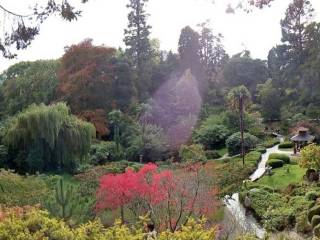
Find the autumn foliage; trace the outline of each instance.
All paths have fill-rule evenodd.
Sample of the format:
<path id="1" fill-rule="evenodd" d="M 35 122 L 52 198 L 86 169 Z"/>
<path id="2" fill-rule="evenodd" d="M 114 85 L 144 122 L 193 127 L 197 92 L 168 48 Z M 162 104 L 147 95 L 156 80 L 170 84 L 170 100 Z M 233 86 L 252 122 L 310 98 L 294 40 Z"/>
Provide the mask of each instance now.
<path id="1" fill-rule="evenodd" d="M 90 40 L 86 40 L 76 45 L 73 45 L 67 49 L 61 60 L 61 67 L 58 73 L 59 77 L 58 96 L 69 103 L 72 107 L 73 111 L 78 112 L 89 109 L 93 109 L 104 108 L 107 103 L 108 92 L 106 92 L 110 87 L 112 79 L 113 65 L 109 63 L 115 54 L 115 49 L 102 46 L 93 46 Z"/>
<path id="2" fill-rule="evenodd" d="M 188 218 L 206 216 L 214 211 L 216 191 L 209 184 L 205 182 L 205 175 L 202 171 L 202 167 L 198 165 L 194 165 L 175 171 L 166 170 L 160 171 L 155 164 L 147 164 L 137 172 L 128 169 L 125 173 L 119 174 L 109 174 L 100 178 L 100 185 L 97 194 L 97 202 L 96 209 L 98 212 L 106 209 L 121 209 L 122 221 L 125 221 L 124 210 L 125 208 L 130 211 L 138 217 L 144 215 L 148 214 L 155 225 L 160 229 L 169 229 L 175 232 L 181 225 L 186 224 Z"/>
<path id="3" fill-rule="evenodd" d="M 82 112 L 78 115 L 79 118 L 83 120 L 87 121 L 91 123 L 95 126 L 96 131 L 96 135 L 98 139 L 109 134 L 111 132 L 110 131 L 107 126 L 108 126 L 108 123 L 106 118 L 106 114 L 104 110 L 102 109 L 98 109 L 90 111 L 90 110 Z"/>

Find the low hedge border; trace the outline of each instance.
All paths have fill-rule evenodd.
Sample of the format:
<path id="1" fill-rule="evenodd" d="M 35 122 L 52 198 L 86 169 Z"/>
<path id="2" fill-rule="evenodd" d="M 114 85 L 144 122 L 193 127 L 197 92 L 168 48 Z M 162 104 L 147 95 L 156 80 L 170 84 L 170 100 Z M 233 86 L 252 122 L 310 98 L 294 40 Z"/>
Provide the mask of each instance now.
<path id="1" fill-rule="evenodd" d="M 282 166 L 285 164 L 283 160 L 279 159 L 270 159 L 267 161 L 267 165 L 273 168 L 273 169 L 278 168 L 284 167 Z"/>
<path id="2" fill-rule="evenodd" d="M 285 164 L 289 164 L 290 162 L 290 157 L 288 155 L 280 153 L 273 153 L 269 155 L 269 160 L 271 159 L 275 159 L 282 160 Z"/>

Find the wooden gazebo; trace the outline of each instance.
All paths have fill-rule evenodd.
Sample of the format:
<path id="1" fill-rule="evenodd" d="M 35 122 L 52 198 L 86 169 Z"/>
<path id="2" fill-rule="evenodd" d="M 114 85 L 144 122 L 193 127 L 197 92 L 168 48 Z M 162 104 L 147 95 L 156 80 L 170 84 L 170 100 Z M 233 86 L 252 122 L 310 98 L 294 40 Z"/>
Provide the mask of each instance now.
<path id="1" fill-rule="evenodd" d="M 295 153 L 300 152 L 301 148 L 305 146 L 309 143 L 311 143 L 314 139 L 314 135 L 313 137 L 310 133 L 309 135 L 309 129 L 302 127 L 300 127 L 297 132 L 297 134 L 292 137 L 291 136 L 291 140 L 294 144 L 294 154 L 297 154 Z"/>

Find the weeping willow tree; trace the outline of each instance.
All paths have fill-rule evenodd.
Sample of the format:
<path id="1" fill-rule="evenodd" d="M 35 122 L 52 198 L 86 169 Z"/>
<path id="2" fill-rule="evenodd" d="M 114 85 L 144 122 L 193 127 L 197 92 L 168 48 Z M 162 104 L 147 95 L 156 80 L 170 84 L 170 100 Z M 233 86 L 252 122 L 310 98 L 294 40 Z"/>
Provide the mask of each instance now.
<path id="1" fill-rule="evenodd" d="M 59 170 L 70 171 L 74 169 L 79 162 L 85 160 L 90 148 L 91 142 L 95 135 L 95 129 L 93 125 L 83 121 L 70 114 L 69 108 L 63 103 L 58 103 L 53 105 L 47 106 L 43 104 L 39 105 L 32 105 L 23 112 L 18 114 L 14 119 L 12 124 L 6 136 L 6 142 L 12 152 L 16 153 L 10 165 L 20 171 L 32 172 L 37 171 L 54 171 Z"/>

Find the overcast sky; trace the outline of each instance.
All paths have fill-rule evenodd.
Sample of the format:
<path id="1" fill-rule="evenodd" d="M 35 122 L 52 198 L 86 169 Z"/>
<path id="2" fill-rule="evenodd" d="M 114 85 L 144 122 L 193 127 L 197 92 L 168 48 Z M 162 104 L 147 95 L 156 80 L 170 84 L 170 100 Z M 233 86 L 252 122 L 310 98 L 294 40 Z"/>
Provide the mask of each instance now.
<path id="1" fill-rule="evenodd" d="M 187 25 L 196 28 L 196 25 L 209 19 L 215 32 L 221 32 L 224 36 L 224 44 L 227 51 L 230 55 L 234 54 L 244 49 L 250 50 L 253 57 L 266 59 L 269 50 L 273 46 L 280 42 L 281 35 L 280 26 L 280 19 L 283 18 L 285 10 L 291 0 L 278 0 L 269 8 L 262 10 L 257 10 L 248 14 L 240 10 L 233 14 L 227 14 L 226 9 L 229 3 L 234 4 L 239 0 L 215 0 L 214 4 L 209 0 L 149 0 L 147 10 L 150 15 L 148 20 L 152 28 L 152 38 L 159 38 L 161 45 L 161 49 L 176 51 L 180 32 L 183 27 Z M 65 46 L 77 43 L 86 38 L 92 38 L 97 45 L 103 44 L 114 47 L 123 47 L 123 33 L 127 23 L 127 14 L 129 10 L 125 7 L 129 0 L 90 0 L 87 4 L 78 6 L 83 10 L 82 17 L 75 22 L 68 23 L 56 17 L 50 17 L 41 27 L 40 35 L 33 41 L 31 46 L 26 50 L 18 52 L 18 58 L 13 60 L 8 60 L 1 58 L 0 65 L 0 72 L 9 66 L 18 61 L 27 60 L 58 58 L 63 54 Z M 28 13 L 28 7 L 36 2 L 44 3 L 48 0 L 0 0 L 1 4 L 11 10 L 21 13 Z M 319 20 L 320 10 L 320 0 L 311 0 L 312 4 L 316 11 L 316 20 Z M 81 0 L 71 0 L 76 3 Z M 0 24 L 4 24 L 0 19 Z"/>

